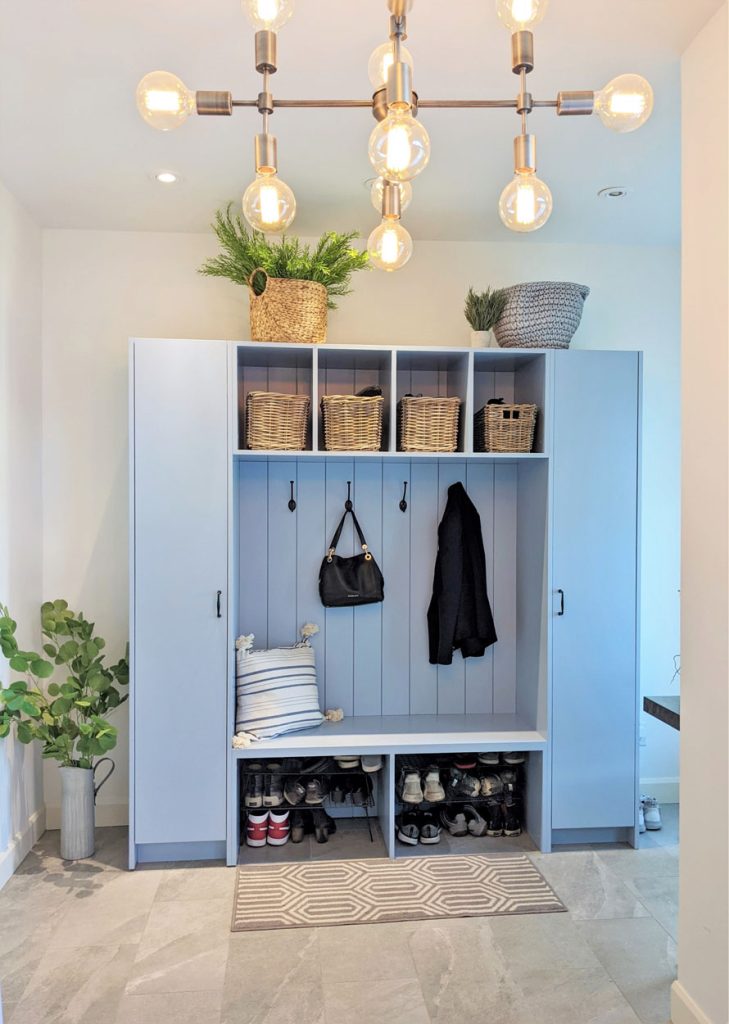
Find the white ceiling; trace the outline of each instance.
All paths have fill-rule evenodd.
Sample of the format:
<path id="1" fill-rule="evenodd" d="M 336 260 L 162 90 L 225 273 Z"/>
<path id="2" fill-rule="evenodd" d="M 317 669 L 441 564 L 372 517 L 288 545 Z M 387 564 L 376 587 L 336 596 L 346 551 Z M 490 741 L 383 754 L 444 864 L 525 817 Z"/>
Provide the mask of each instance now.
<path id="1" fill-rule="evenodd" d="M 150 69 L 174 70 L 191 89 L 230 89 L 236 98 L 253 98 L 261 81 L 252 67 L 253 30 L 236 0 L 25 0 L 20 4 L 3 3 L 0 15 L 0 176 L 44 226 L 173 231 L 205 230 L 216 207 L 239 196 L 252 174 L 252 136 L 260 123 L 254 110 L 238 110 L 232 118 L 194 118 L 174 133 L 157 133 L 138 118 L 133 99 L 137 80 Z M 552 188 L 556 208 L 539 241 L 656 244 L 676 242 L 679 231 L 679 57 L 688 42 L 722 3 L 717 0 L 552 0 L 546 20 L 536 29 L 536 69 L 529 82 L 535 98 L 553 98 L 559 89 L 598 88 L 619 72 L 638 71 L 650 79 L 657 95 L 653 117 L 640 132 L 622 137 L 604 129 L 597 118 L 558 119 L 552 110 L 535 111 L 530 124 L 539 137 L 539 172 Z M 498 220 L 497 197 L 511 175 L 512 142 L 519 123 L 512 111 L 430 111 L 421 114 L 432 138 L 432 163 L 415 183 L 415 196 L 405 221 L 415 239 L 514 240 Z M 377 219 L 363 183 L 371 174 L 366 145 L 374 121 L 368 111 L 280 111 L 272 119 L 279 142 L 280 175 L 294 188 L 298 203 L 296 232 L 306 235 L 333 228 L 369 231 Z M 409 46 L 415 57 L 415 87 L 423 98 L 505 98 L 516 94 L 516 80 L 510 70 L 509 36 L 495 16 L 495 0 L 416 0 L 409 22 Z M 298 0 L 294 17 L 279 35 L 279 71 L 271 84 L 279 98 L 368 97 L 367 62 L 370 51 L 387 37 L 386 0 Z M 630 199 L 598 202 L 596 191 L 610 185 L 630 185 Z M 184 179 L 175 186 L 160 186 L 149 177 L 159 169 L 172 169 Z"/>

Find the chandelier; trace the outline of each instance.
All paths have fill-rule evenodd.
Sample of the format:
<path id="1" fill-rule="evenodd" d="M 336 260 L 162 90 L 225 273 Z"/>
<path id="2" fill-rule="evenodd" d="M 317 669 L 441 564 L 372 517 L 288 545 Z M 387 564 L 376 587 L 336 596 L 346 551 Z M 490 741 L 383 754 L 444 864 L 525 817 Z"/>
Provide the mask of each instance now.
<path id="1" fill-rule="evenodd" d="M 498 17 L 511 34 L 511 71 L 520 78 L 516 99 L 422 100 L 413 89 L 413 58 L 403 43 L 407 37 L 407 18 L 414 0 L 389 0 L 389 38 L 370 55 L 368 70 L 374 93 L 370 100 L 281 100 L 271 94 L 271 76 L 277 71 L 277 33 L 293 14 L 294 0 L 242 0 L 242 5 L 255 27 L 255 66 L 263 81 L 257 99 L 237 100 L 227 91 L 190 91 L 174 73 L 154 71 L 142 78 L 136 90 L 137 106 L 144 121 L 164 132 L 179 126 L 193 113 L 204 116 L 231 116 L 235 108 L 255 107 L 261 116 L 261 130 L 254 138 L 255 177 L 243 194 L 242 211 L 251 228 L 266 233 L 284 232 L 294 220 L 297 205 L 293 191 L 278 175 L 277 139 L 269 130 L 269 120 L 277 108 L 370 108 L 377 122 L 369 138 L 369 159 L 377 175 L 371 190 L 372 201 L 382 220 L 367 240 L 371 263 L 388 272 L 404 267 L 412 255 L 414 242 L 400 220 L 412 198 L 412 181 L 426 169 L 430 158 L 430 139 L 417 114 L 423 109 L 513 109 L 520 119 L 520 131 L 514 140 L 514 177 L 503 190 L 498 203 L 501 220 L 510 231 L 529 232 L 541 228 L 550 217 L 553 203 L 548 185 L 537 176 L 536 136 L 528 131 L 528 118 L 535 108 L 553 108 L 559 116 L 597 115 L 605 126 L 620 133 L 635 131 L 647 121 L 654 107 L 651 85 L 638 74 L 619 75 L 598 91 L 560 91 L 554 100 L 535 100 L 528 88 L 528 75 L 534 70 L 534 37 L 531 29 L 543 19 L 549 0 L 495 0 Z"/>

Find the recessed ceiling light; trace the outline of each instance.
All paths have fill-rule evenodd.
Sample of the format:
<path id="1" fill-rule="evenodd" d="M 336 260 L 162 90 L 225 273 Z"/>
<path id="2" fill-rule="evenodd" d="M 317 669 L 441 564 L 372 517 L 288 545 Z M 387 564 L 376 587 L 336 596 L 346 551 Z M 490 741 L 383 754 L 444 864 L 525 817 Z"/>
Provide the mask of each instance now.
<path id="1" fill-rule="evenodd" d="M 171 171 L 165 171 L 156 172 L 153 179 L 162 184 L 170 184 L 177 183 L 180 179 L 178 175 Z"/>
<path id="2" fill-rule="evenodd" d="M 597 194 L 600 199 L 621 199 L 629 196 L 631 190 L 626 186 L 612 186 L 599 190 Z"/>

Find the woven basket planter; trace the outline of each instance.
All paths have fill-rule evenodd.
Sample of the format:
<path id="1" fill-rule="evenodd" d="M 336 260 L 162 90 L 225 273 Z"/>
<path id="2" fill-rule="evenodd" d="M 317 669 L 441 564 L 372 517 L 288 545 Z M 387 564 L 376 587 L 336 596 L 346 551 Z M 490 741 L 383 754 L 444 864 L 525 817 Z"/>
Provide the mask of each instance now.
<path id="1" fill-rule="evenodd" d="M 284 450 L 297 451 L 304 450 L 306 446 L 310 401 L 308 395 L 290 395 L 267 392 L 253 391 L 248 394 L 246 401 L 246 445 L 251 450 Z"/>
<path id="2" fill-rule="evenodd" d="M 585 300 L 590 292 L 589 287 L 569 282 L 547 282 L 522 283 L 505 289 L 508 297 L 503 314 L 493 329 L 499 346 L 503 348 L 568 348 L 581 320 Z"/>
<path id="3" fill-rule="evenodd" d="M 459 418 L 461 400 L 457 397 L 449 398 L 413 397 L 409 396 L 402 398 L 399 404 L 400 450 L 419 452 L 453 452 L 457 449 Z"/>
<path id="4" fill-rule="evenodd" d="M 538 408 L 535 404 L 494 404 L 485 406 L 476 414 L 474 422 L 474 450 L 486 452 L 527 453 L 532 452 Z"/>
<path id="5" fill-rule="evenodd" d="M 320 283 L 306 280 L 271 278 L 261 269 L 257 269 L 249 277 L 250 327 L 252 340 L 266 342 L 325 343 L 327 334 L 328 296 L 326 288 Z M 265 276 L 265 286 L 261 295 L 256 295 L 253 288 L 253 278 L 259 274 Z"/>
<path id="6" fill-rule="evenodd" d="M 379 451 L 381 447 L 382 425 L 384 401 L 382 396 L 369 396 L 331 395 L 322 397 L 322 409 L 326 451 Z"/>

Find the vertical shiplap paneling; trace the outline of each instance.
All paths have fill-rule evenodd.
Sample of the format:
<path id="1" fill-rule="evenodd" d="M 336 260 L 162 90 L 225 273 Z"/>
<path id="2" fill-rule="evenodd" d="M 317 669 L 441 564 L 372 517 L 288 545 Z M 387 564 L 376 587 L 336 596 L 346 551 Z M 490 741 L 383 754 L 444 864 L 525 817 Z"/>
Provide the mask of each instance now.
<path id="1" fill-rule="evenodd" d="M 438 683 L 437 668 L 429 663 L 429 649 L 427 619 L 427 610 L 432 595 L 433 575 L 437 545 L 438 503 L 438 462 L 418 463 L 411 465 L 411 493 L 410 506 L 411 528 L 410 605 L 411 609 L 410 630 L 410 677 L 411 681 L 410 714 L 437 714 Z"/>
<path id="2" fill-rule="evenodd" d="M 467 466 L 467 490 L 480 515 L 486 563 L 487 589 L 493 607 L 494 563 L 494 466 L 488 464 L 469 462 Z M 466 713 L 477 713 L 490 714 L 493 710 L 493 692 L 494 646 L 490 646 L 482 659 L 466 659 Z"/>
<path id="3" fill-rule="evenodd" d="M 358 606 L 354 611 L 354 715 L 381 715 L 382 699 L 381 689 L 382 669 L 382 625 L 383 603 Z M 383 516 L 382 465 L 380 461 L 362 459 L 354 464 L 354 493 L 356 497 L 354 509 L 370 550 L 381 566 L 382 555 L 382 520 Z M 355 534 L 355 552 L 360 553 L 359 541 Z"/>
<path id="4" fill-rule="evenodd" d="M 296 512 L 297 546 L 296 560 L 297 570 L 296 590 L 297 628 L 308 622 L 316 624 L 320 631 L 311 641 L 316 654 L 317 674 L 321 706 L 326 706 L 326 615 L 318 593 L 318 580 L 320 565 L 330 539 L 327 535 L 325 500 L 325 462 L 309 458 L 300 460 L 298 464 L 298 476 L 295 497 L 297 504 Z"/>
<path id="5" fill-rule="evenodd" d="M 354 608 L 327 608 L 325 612 L 326 626 L 326 707 L 343 709 L 345 715 L 352 715 L 354 710 L 354 677 L 353 673 L 354 627 Z M 354 464 L 352 460 L 327 462 L 326 467 L 326 530 L 325 551 L 343 512 L 347 494 L 347 481 L 352 481 L 352 498 L 356 499 L 354 487 Z M 353 547 L 351 517 L 347 518 L 337 551 L 340 555 L 347 556 L 353 554 Z"/>
<path id="6" fill-rule="evenodd" d="M 383 529 L 381 566 L 385 580 L 385 602 L 383 606 L 382 637 L 382 715 L 405 715 L 410 713 L 410 554 L 412 500 L 410 462 L 386 462 L 383 467 L 383 495 L 382 518 Z M 398 504 L 402 498 L 404 481 L 408 483 L 407 494 L 408 508 L 404 514 Z"/>
<path id="7" fill-rule="evenodd" d="M 255 633 L 257 647 L 268 647 L 268 463 L 241 461 L 239 472 L 239 634 Z"/>
<path id="8" fill-rule="evenodd" d="M 494 614 L 498 641 L 494 649 L 494 713 L 513 713 L 516 707 L 515 692 L 516 664 L 516 545 L 517 523 L 517 477 L 518 467 L 514 465 L 496 465 L 495 470 L 494 513 Z"/>
<path id="9" fill-rule="evenodd" d="M 437 713 L 442 714 L 463 714 L 465 710 L 465 662 L 459 650 L 453 653 L 453 663 L 448 666 L 439 665 L 437 669 Z M 438 522 L 440 522 L 446 507 L 449 486 L 457 482 L 466 483 L 466 463 L 457 461 L 443 461 L 438 464 Z"/>
<path id="10" fill-rule="evenodd" d="M 269 462 L 268 483 L 268 631 L 270 647 L 289 646 L 296 642 L 298 625 L 296 620 L 297 564 L 296 549 L 297 545 L 296 512 L 292 513 L 288 507 L 292 479 L 296 488 L 297 463 L 293 460 L 284 462 L 274 461 Z"/>

